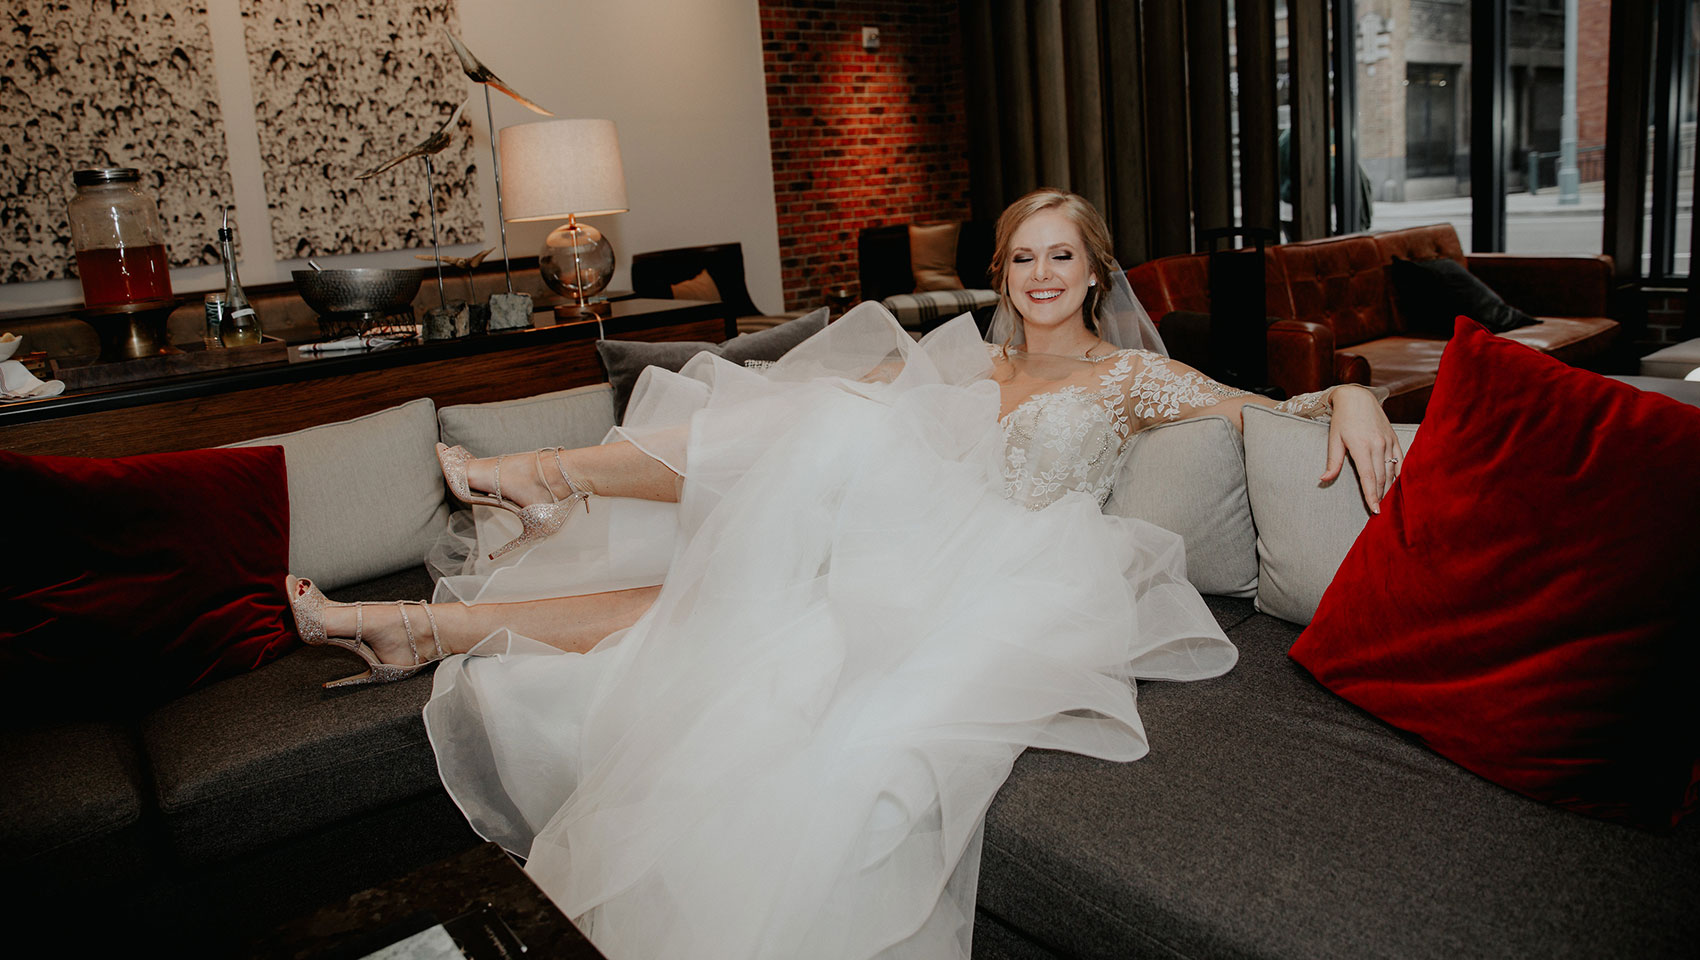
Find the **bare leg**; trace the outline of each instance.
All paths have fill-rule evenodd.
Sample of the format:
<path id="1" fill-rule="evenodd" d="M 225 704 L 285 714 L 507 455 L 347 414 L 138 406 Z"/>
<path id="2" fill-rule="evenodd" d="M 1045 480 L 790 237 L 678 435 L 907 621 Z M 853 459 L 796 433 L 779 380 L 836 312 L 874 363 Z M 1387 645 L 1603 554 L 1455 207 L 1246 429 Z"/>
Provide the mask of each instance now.
<path id="1" fill-rule="evenodd" d="M 656 586 L 570 597 L 506 603 L 464 604 L 456 602 L 429 604 L 429 616 L 423 608 L 409 605 L 407 613 L 420 656 L 428 659 L 436 654 L 439 640 L 444 654 L 465 653 L 495 630 L 505 628 L 568 652 L 584 652 L 614 631 L 631 626 L 652 605 L 661 588 Z M 392 603 L 363 603 L 357 613 L 355 606 L 326 606 L 323 612 L 326 631 L 332 637 L 353 638 L 358 623 L 363 639 L 384 662 L 405 665 L 414 663 L 399 607 Z M 290 576 L 285 587 L 293 595 L 296 579 Z M 439 632 L 433 637 L 432 623 Z"/>
<path id="2" fill-rule="evenodd" d="M 625 497 L 677 503 L 681 477 L 627 440 L 609 444 L 560 451 L 560 465 L 549 451 L 508 455 L 501 459 L 500 489 L 504 497 L 523 506 L 565 498 L 571 490 L 560 472 L 564 469 L 580 489 L 607 497 Z M 471 461 L 467 468 L 468 483 L 474 490 L 489 493 L 496 489 L 497 457 Z"/>

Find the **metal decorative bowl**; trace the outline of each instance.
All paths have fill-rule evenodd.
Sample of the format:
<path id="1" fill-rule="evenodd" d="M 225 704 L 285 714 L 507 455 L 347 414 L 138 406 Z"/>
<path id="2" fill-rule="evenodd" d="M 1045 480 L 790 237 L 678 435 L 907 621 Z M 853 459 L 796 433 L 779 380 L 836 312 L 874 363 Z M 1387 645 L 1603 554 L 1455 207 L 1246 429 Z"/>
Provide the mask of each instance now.
<path id="1" fill-rule="evenodd" d="M 321 316 L 357 314 L 376 316 L 400 312 L 411 305 L 429 271 L 421 269 L 358 268 L 354 269 L 292 270 L 292 278 L 303 300 Z"/>

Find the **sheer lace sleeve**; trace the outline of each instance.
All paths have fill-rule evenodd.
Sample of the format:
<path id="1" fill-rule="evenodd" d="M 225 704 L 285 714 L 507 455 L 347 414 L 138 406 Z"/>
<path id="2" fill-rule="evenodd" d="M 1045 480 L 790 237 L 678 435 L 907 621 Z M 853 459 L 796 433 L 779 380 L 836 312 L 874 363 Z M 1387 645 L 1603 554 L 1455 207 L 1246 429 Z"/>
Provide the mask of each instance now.
<path id="1" fill-rule="evenodd" d="M 1199 415 L 1207 408 L 1213 407 L 1225 400 L 1250 395 L 1245 392 L 1218 382 L 1182 363 L 1149 351 L 1128 351 L 1136 359 L 1127 374 L 1124 388 L 1128 413 L 1142 427 Z"/>
<path id="2" fill-rule="evenodd" d="M 1323 423 L 1330 422 L 1332 411 L 1332 396 L 1343 384 L 1339 384 L 1320 391 L 1297 395 L 1274 405 L 1273 409 Z M 1379 402 L 1386 399 L 1388 392 L 1385 388 L 1366 387 Z"/>

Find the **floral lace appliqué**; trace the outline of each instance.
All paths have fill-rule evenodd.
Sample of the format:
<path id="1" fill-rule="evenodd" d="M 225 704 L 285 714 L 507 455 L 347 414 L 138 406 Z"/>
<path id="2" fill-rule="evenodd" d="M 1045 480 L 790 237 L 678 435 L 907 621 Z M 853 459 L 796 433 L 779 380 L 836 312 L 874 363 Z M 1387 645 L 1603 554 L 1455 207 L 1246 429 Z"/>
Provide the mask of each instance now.
<path id="1" fill-rule="evenodd" d="M 1132 434 L 1125 385 L 1131 375 L 1137 351 L 1124 351 L 1102 360 L 1111 364 L 1099 377 L 1098 387 L 1073 385 L 1031 397 L 1015 408 L 1004 420 L 1005 448 L 1003 491 L 1006 497 L 1031 509 L 1044 508 L 1072 491 L 1089 495 L 1101 505 L 1109 496 L 1116 468 Z"/>
<path id="2" fill-rule="evenodd" d="M 1168 421 L 1180 418 L 1184 407 L 1209 407 L 1229 398 L 1247 395 L 1242 391 L 1219 383 L 1196 371 L 1178 371 L 1171 367 L 1168 358 L 1158 354 L 1141 351 L 1140 355 L 1144 361 L 1129 388 L 1129 398 L 1134 416 L 1143 422 Z"/>

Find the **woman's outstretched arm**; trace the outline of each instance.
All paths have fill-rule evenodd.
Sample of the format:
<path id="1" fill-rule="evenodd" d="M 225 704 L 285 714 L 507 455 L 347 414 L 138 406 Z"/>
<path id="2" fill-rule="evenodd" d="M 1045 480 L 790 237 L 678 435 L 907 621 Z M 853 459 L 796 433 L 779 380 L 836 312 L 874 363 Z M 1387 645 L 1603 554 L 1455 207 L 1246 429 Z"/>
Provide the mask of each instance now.
<path id="1" fill-rule="evenodd" d="M 1186 364 L 1155 354 L 1141 352 L 1127 380 L 1129 409 L 1141 428 L 1162 422 L 1205 416 L 1223 416 L 1243 431 L 1243 408 L 1251 403 L 1330 424 L 1327 461 L 1318 483 L 1327 484 L 1338 477 L 1348 456 L 1353 462 L 1365 501 L 1371 513 L 1379 513 L 1379 504 L 1397 476 L 1403 457 L 1402 447 L 1380 405 L 1380 399 L 1368 388 L 1349 383 L 1278 402 L 1221 384 Z"/>

